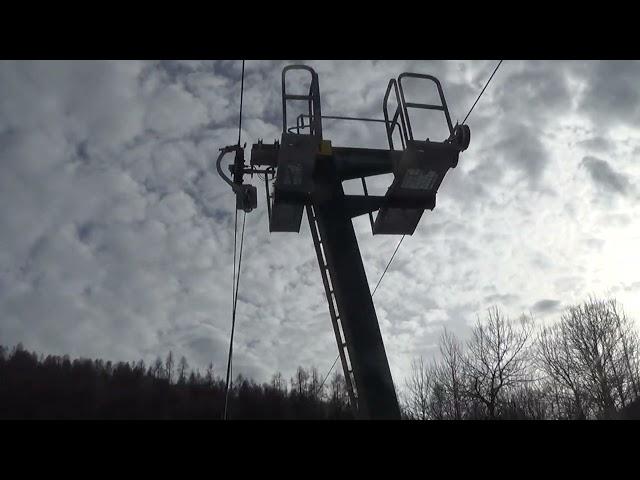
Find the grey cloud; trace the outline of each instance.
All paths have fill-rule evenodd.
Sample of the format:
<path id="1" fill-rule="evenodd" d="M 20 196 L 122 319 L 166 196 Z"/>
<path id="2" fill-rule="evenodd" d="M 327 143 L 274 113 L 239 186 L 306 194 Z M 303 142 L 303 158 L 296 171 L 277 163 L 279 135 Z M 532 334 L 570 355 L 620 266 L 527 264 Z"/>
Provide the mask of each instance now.
<path id="1" fill-rule="evenodd" d="M 615 171 L 605 160 L 590 156 L 585 156 L 580 164 L 585 167 L 589 173 L 594 183 L 608 191 L 623 194 L 628 193 L 630 186 L 629 180 L 625 175 Z"/>
<path id="2" fill-rule="evenodd" d="M 603 227 L 624 227 L 632 224 L 633 217 L 626 213 L 620 213 L 615 211 L 607 210 L 598 215 L 600 223 Z"/>
<path id="3" fill-rule="evenodd" d="M 547 313 L 552 311 L 556 311 L 559 307 L 562 301 L 549 299 L 544 299 L 536 302 L 532 307 L 532 311 L 539 313 Z"/>
<path id="4" fill-rule="evenodd" d="M 148 108 L 145 119 L 146 128 L 158 135 L 169 137 L 177 137 L 185 134 L 192 129 L 205 123 L 207 118 L 205 110 L 201 102 L 185 90 L 176 85 L 166 85 L 154 94 Z"/>
<path id="5" fill-rule="evenodd" d="M 543 252 L 533 249 L 531 257 L 531 262 L 535 265 L 541 269 L 546 270 L 550 270 L 554 266 L 554 262 L 548 255 Z"/>
<path id="6" fill-rule="evenodd" d="M 571 110 L 573 93 L 569 88 L 565 71 L 565 62 L 550 61 L 514 62 L 516 66 L 510 66 L 508 60 L 503 67 L 507 71 L 500 72 L 503 77 L 494 87 L 494 93 L 496 100 L 502 111 L 526 119 L 534 124 L 562 112 L 567 112 Z"/>
<path id="7" fill-rule="evenodd" d="M 605 243 L 605 241 L 599 238 L 585 238 L 583 241 L 584 245 L 591 249 L 598 251 L 602 249 Z"/>
<path id="8" fill-rule="evenodd" d="M 13 127 L 39 131 L 64 133 L 65 138 L 74 141 L 88 140 L 101 150 L 112 151 L 141 133 L 142 129 L 143 106 L 140 97 L 136 95 L 136 79 L 143 67 L 142 62 L 4 62 L 0 71 L 0 81 L 4 86 L 0 95 L 0 130 Z"/>
<path id="9" fill-rule="evenodd" d="M 501 182 L 505 174 L 505 169 L 503 165 L 497 162 L 491 157 L 483 158 L 481 162 L 470 170 L 468 174 L 471 178 L 476 179 L 479 185 L 494 185 Z"/>
<path id="10" fill-rule="evenodd" d="M 619 61 L 610 60 L 597 62 L 583 62 L 573 67 L 586 82 L 587 86 L 583 93 L 580 103 L 580 109 L 588 114 L 594 123 L 603 129 L 625 122 L 637 123 L 640 113 L 640 92 L 638 88 L 638 80 L 640 76 L 640 61 Z"/>
<path id="11" fill-rule="evenodd" d="M 624 285 L 623 288 L 627 291 L 633 291 L 640 290 L 640 281 L 639 281 L 626 285 Z"/>
<path id="12" fill-rule="evenodd" d="M 581 141 L 577 143 L 577 145 L 587 150 L 597 152 L 607 152 L 611 151 L 614 147 L 613 142 L 606 138 L 602 136 L 595 136 L 585 140 Z"/>
<path id="13" fill-rule="evenodd" d="M 540 139 L 540 135 L 536 133 L 534 129 L 523 124 L 514 123 L 504 129 L 503 138 L 494 145 L 494 149 L 502 152 L 501 157 L 503 168 L 515 168 L 524 174 L 526 179 L 531 186 L 537 185 L 543 175 L 545 168 L 549 163 L 550 155 L 546 148 Z"/>
<path id="14" fill-rule="evenodd" d="M 519 300 L 520 296 L 512 294 L 492 294 L 484 297 L 484 302 L 488 305 L 498 304 L 503 305 L 511 305 L 515 302 Z"/>

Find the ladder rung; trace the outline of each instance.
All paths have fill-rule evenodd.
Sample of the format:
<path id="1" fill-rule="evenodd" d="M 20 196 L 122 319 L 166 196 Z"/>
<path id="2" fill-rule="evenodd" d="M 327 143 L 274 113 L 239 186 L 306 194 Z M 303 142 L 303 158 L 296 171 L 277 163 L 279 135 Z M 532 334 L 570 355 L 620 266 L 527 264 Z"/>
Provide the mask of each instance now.
<path id="1" fill-rule="evenodd" d="M 430 109 L 431 110 L 444 110 L 444 107 L 440 105 L 423 104 L 419 103 L 412 103 L 408 102 L 404 105 L 408 108 Z"/>
<path id="2" fill-rule="evenodd" d="M 284 96 L 286 100 L 290 100 L 288 99 L 295 100 L 308 100 L 312 99 L 312 96 L 308 95 L 287 94 L 286 94 Z"/>

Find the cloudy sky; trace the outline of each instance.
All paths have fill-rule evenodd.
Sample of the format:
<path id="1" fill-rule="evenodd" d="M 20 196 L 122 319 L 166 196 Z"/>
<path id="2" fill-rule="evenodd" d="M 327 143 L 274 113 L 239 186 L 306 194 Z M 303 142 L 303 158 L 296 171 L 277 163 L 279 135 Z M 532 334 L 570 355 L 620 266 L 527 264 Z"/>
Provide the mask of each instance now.
<path id="1" fill-rule="evenodd" d="M 230 327 L 234 196 L 217 174 L 213 165 L 219 148 L 237 141 L 241 61 L 185 62 L 0 62 L 0 345 L 18 344 L 39 352 L 127 361 L 141 359 L 149 362 L 171 350 L 201 369 L 211 361 L 220 374 L 224 371 Z M 464 338 L 476 317 L 495 304 L 514 317 L 526 311 L 540 323 L 555 321 L 564 306 L 584 300 L 589 294 L 617 297 L 630 317 L 640 321 L 640 221 L 640 63 L 627 61 L 524 61 L 505 61 L 470 117 L 471 145 L 439 189 L 436 210 L 425 214 L 414 235 L 406 238 L 374 298 L 395 382 L 401 383 L 413 358 L 435 356 L 437 339 L 445 326 Z M 297 365 L 316 366 L 325 373 L 338 355 L 308 227 L 304 222 L 300 234 L 269 234 L 263 186 L 259 185 L 259 208 L 247 216 L 233 369 L 263 381 L 279 370 L 289 377 Z M 434 74 L 441 80 L 454 122 L 463 118 L 498 61 L 305 61 L 319 72 L 323 114 L 382 117 L 381 105 L 387 81 L 405 71 Z M 281 128 L 280 70 L 291 62 L 246 61 L 242 139 L 248 143 L 278 139 Z M 367 216 L 354 219 L 370 286 L 375 285 L 400 238 L 371 235 Z M 380 125 L 325 121 L 325 136 L 335 145 L 385 148 L 386 137 Z M 423 137 L 437 138 L 444 120 L 413 121 Z M 371 188 L 385 191 L 389 178 L 375 180 Z M 413 89 L 412 94 L 428 98 L 430 93 Z"/>

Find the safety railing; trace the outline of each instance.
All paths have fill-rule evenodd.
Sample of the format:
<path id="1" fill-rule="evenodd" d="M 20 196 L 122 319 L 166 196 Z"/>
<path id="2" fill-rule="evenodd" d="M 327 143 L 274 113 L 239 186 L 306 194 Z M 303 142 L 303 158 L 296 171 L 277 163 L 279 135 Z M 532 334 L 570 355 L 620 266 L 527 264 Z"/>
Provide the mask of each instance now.
<path id="1" fill-rule="evenodd" d="M 304 101 L 308 101 L 308 115 L 310 119 L 310 133 L 322 138 L 322 128 L 319 83 L 317 74 L 312 68 L 305 65 L 291 65 L 284 68 L 282 72 L 282 92 L 283 114 L 283 133 L 287 133 L 287 101 L 291 100 Z M 311 80 L 308 95 L 288 94 L 286 91 L 286 73 L 292 70 L 301 70 L 308 71 L 311 76 Z"/>

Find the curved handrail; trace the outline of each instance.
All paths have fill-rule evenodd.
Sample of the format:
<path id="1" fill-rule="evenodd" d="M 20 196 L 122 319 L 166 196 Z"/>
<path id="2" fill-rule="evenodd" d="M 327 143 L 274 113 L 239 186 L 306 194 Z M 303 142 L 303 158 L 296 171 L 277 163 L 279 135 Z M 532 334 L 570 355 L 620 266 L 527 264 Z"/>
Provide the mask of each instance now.
<path id="1" fill-rule="evenodd" d="M 408 115 L 407 106 L 402 85 L 402 78 L 418 78 L 431 80 L 435 83 L 442 103 L 441 108 L 444 112 L 450 134 L 450 137 L 453 136 L 453 127 L 448 109 L 441 84 L 437 78 L 431 75 L 406 72 L 399 75 L 398 80 L 399 88 L 402 99 L 403 108 L 405 115 L 407 118 L 408 131 L 410 139 L 414 140 L 412 131 Z"/>
<path id="2" fill-rule="evenodd" d="M 383 114 L 385 118 L 385 123 L 389 145 L 391 150 L 394 150 L 392 137 L 396 125 L 399 125 L 403 149 L 406 148 L 406 142 L 408 142 L 407 132 L 405 119 L 403 114 L 401 101 L 396 80 L 392 78 L 389 82 L 383 101 Z M 397 104 L 398 104 L 392 120 L 389 120 L 388 109 L 388 99 L 393 85 L 395 91 Z M 399 115 L 401 123 L 397 123 Z M 391 129 L 388 125 L 392 125 Z"/>

